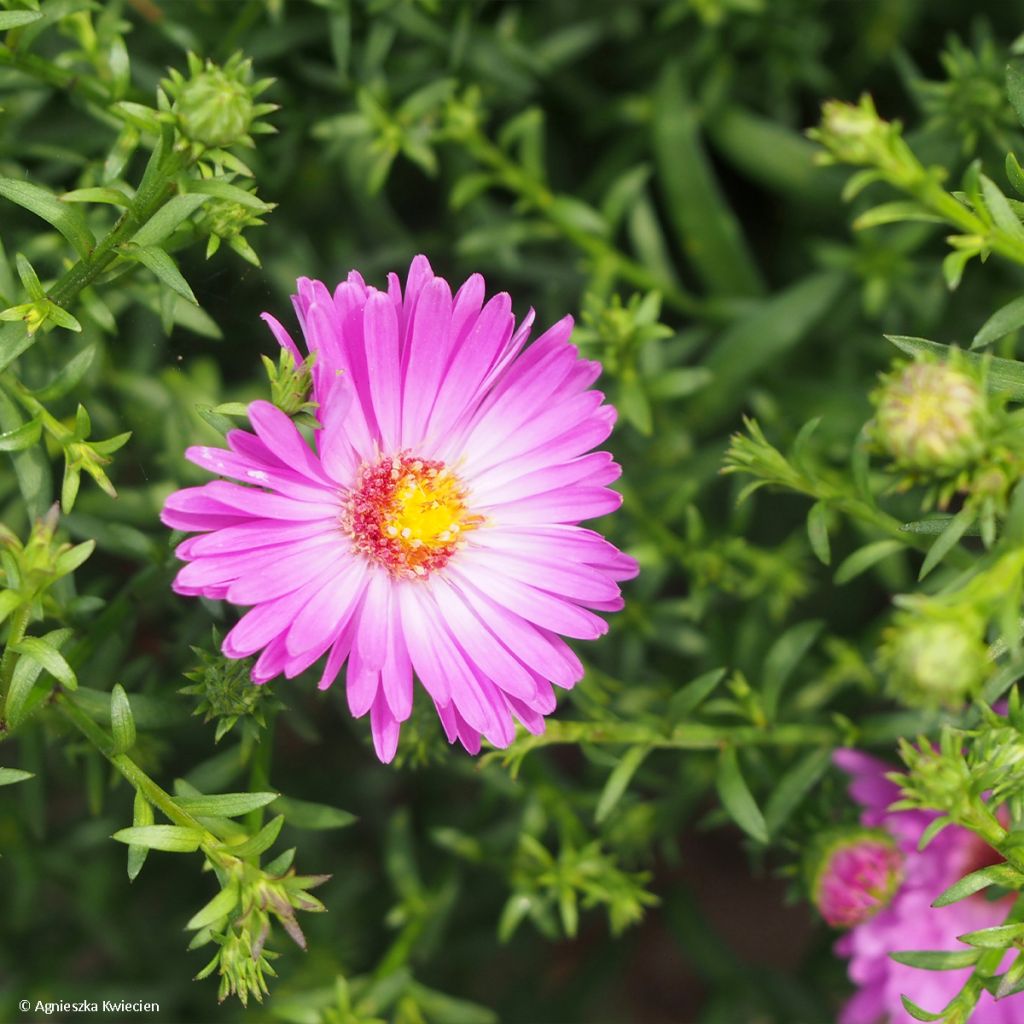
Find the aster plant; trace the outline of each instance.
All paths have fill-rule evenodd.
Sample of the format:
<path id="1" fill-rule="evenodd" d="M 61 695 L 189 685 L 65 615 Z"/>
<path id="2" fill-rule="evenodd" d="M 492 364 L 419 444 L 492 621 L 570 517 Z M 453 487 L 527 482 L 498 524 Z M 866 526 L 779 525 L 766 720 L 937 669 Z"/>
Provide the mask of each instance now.
<path id="1" fill-rule="evenodd" d="M 498 1020 L 1005 1022 L 1022 1016 L 1022 605 L 1024 573 L 1024 299 L 1024 48 L 1008 4 L 951 5 L 677 0 L 662 4 L 323 0 L 317 3 L 172 4 L 151 0 L 0 0 L 0 861 L 7 927 L 0 939 L 0 1018 L 52 1019 L 60 1000 L 159 1000 L 161 1019 L 348 1024 L 490 1024 Z"/>

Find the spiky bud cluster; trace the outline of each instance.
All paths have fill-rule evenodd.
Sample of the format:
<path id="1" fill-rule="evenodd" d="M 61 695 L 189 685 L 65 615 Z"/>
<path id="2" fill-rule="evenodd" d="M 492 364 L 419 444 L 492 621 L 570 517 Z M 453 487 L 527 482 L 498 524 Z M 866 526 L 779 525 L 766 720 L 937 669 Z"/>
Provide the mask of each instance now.
<path id="1" fill-rule="evenodd" d="M 273 695 L 269 685 L 254 685 L 250 679 L 251 659 L 234 660 L 198 647 L 191 647 L 199 659 L 199 665 L 184 676 L 194 684 L 183 688 L 179 692 L 197 697 L 198 701 L 193 714 L 204 715 L 204 723 L 217 719 L 215 741 L 219 741 L 240 720 L 257 728 L 266 727 L 266 714 L 284 707 Z M 214 630 L 213 641 L 215 647 L 219 646 L 219 638 Z"/>

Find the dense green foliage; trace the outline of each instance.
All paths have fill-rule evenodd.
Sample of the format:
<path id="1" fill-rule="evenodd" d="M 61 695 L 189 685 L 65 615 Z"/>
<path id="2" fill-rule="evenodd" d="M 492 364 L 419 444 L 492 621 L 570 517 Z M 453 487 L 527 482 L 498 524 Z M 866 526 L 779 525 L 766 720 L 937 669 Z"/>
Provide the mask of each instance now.
<path id="1" fill-rule="evenodd" d="M 807 898 L 798 870 L 807 836 L 856 816 L 828 759 L 840 744 L 895 758 L 898 740 L 979 721 L 959 709 L 978 693 L 995 702 L 1024 674 L 1019 625 L 1024 546 L 1022 372 L 1018 362 L 1024 173 L 1008 151 L 1024 158 L 1024 75 L 1006 67 L 1018 28 L 1008 3 L 959 4 L 910 0 L 670 0 L 664 3 L 362 0 L 0 1 L 0 338 L 0 611 L 8 634 L 0 671 L 0 876 L 5 897 L 0 959 L 0 1018 L 16 1020 L 18 1000 L 145 999 L 161 1003 L 160 1019 L 370 1022 L 833 1020 L 849 989 L 826 929 L 782 900 Z M 350 720 L 340 687 L 321 695 L 307 675 L 258 690 L 216 652 L 235 609 L 172 595 L 173 539 L 157 516 L 170 491 L 206 478 L 182 458 L 188 444 L 216 444 L 259 396 L 306 417 L 289 376 L 258 313 L 291 322 L 289 296 L 300 274 L 335 282 L 354 266 L 377 285 L 421 251 L 452 282 L 478 270 L 545 326 L 570 311 L 580 349 L 606 366 L 601 385 L 621 412 L 611 446 L 623 467 L 624 509 L 602 527 L 643 565 L 605 639 L 579 648 L 589 671 L 538 736 L 475 759 L 449 747 L 430 707 L 414 711 L 393 766 L 374 759 L 367 724 Z M 945 759 L 963 762 L 972 802 L 946 807 L 952 786 L 918 786 L 907 799 L 975 828 L 1014 864 L 1016 846 L 977 807 L 993 780 L 979 768 L 1002 751 L 1012 833 L 1024 781 L 1015 776 L 1017 724 L 980 735 L 946 732 Z M 897 348 L 952 371 L 966 410 L 937 455 L 902 431 Z M 963 671 L 930 690 L 916 651 L 942 644 Z M 275 959 L 262 997 L 250 946 L 265 919 Z M 921 338 L 996 352 L 950 357 Z M 256 893 L 269 901 L 240 924 L 237 914 Z M 916 773 L 928 757 L 903 747 Z"/>

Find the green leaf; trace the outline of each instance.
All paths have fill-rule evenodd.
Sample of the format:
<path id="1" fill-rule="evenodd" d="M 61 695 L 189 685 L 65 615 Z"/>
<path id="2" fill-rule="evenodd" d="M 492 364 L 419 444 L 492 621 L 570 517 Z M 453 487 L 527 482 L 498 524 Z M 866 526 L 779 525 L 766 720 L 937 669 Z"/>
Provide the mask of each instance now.
<path id="1" fill-rule="evenodd" d="M 935 838 L 947 827 L 953 822 L 947 815 L 933 820 L 928 825 L 923 831 L 919 838 L 917 847 L 918 851 L 922 851 L 926 849 Z"/>
<path id="2" fill-rule="evenodd" d="M 992 885 L 996 885 L 1019 890 L 1024 884 L 1024 875 L 1008 864 L 999 864 L 980 869 L 970 873 L 959 880 L 938 896 L 931 905 L 935 907 L 942 907 L 955 903 Z"/>
<path id="3" fill-rule="evenodd" d="M 832 748 L 821 748 L 807 753 L 788 769 L 778 781 L 766 802 L 764 816 L 767 829 L 770 835 L 776 834 L 823 775 L 831 764 Z"/>
<path id="4" fill-rule="evenodd" d="M 701 140 L 700 127 L 695 105 L 689 96 L 682 60 L 672 60 L 664 66 L 653 96 L 652 140 L 659 185 L 663 193 L 682 248 L 698 275 L 712 293 L 723 295 L 759 295 L 764 289 L 760 274 L 747 246 L 740 224 L 719 186 Z"/>
<path id="5" fill-rule="evenodd" d="M 48 672 L 63 686 L 69 690 L 75 690 L 78 684 L 75 673 L 60 651 L 45 638 L 35 637 L 25 637 L 15 645 L 13 649 L 24 657 L 32 659 Z"/>
<path id="6" fill-rule="evenodd" d="M 214 924 L 229 915 L 239 903 L 239 889 L 237 884 L 232 884 L 217 893 L 211 900 L 192 917 L 186 925 L 186 930 L 198 930 Z"/>
<path id="7" fill-rule="evenodd" d="M 890 952 L 889 956 L 895 962 L 920 969 L 938 971 L 960 969 L 973 966 L 982 954 L 980 950 L 970 950 L 944 951 L 906 951 Z"/>
<path id="8" fill-rule="evenodd" d="M 115 754 L 124 754 L 135 745 L 136 737 L 136 728 L 130 705 L 122 684 L 115 684 L 112 690 L 110 714 Z"/>
<path id="9" fill-rule="evenodd" d="M 650 752 L 650 748 L 646 746 L 636 746 L 631 748 L 622 756 L 609 776 L 599 798 L 594 817 L 595 823 L 600 824 L 606 819 L 624 794 L 632 778 Z"/>
<path id="10" fill-rule="evenodd" d="M 154 824 L 154 812 L 152 807 L 140 791 L 136 791 L 133 814 L 133 826 L 138 827 L 150 826 Z M 127 872 L 130 881 L 134 881 L 140 872 L 148 855 L 148 847 L 137 844 L 130 844 L 128 848 L 127 861 Z"/>
<path id="11" fill-rule="evenodd" d="M 274 208 L 274 204 L 268 203 L 261 199 L 257 195 L 229 182 L 218 179 L 189 180 L 187 187 L 188 194 L 201 194 L 221 199 L 260 212 L 268 212 Z"/>
<path id="12" fill-rule="evenodd" d="M 840 586 L 849 582 L 869 569 L 883 559 L 899 551 L 904 550 L 904 545 L 895 540 L 883 540 L 870 543 L 852 553 L 839 565 L 833 578 L 836 585 Z"/>
<path id="13" fill-rule="evenodd" d="M 863 213 L 854 220 L 852 226 L 857 231 L 877 226 L 906 221 L 943 223 L 945 219 L 932 213 L 919 203 L 909 200 L 898 200 L 881 204 Z"/>
<path id="14" fill-rule="evenodd" d="M 320 803 L 310 802 L 281 796 L 276 799 L 271 810 L 283 815 L 289 825 L 297 828 L 311 830 L 325 830 L 346 827 L 358 820 L 355 815 L 347 811 Z"/>
<path id="15" fill-rule="evenodd" d="M 1020 195 L 1024 195 L 1024 172 L 1016 156 L 1012 152 L 1007 154 L 1005 165 L 1006 175 L 1012 186 Z"/>
<path id="16" fill-rule="evenodd" d="M 171 257 L 162 248 L 141 246 L 133 241 L 120 246 L 120 253 L 126 258 L 142 264 L 148 269 L 164 284 L 193 304 L 199 304 L 187 282 L 181 274 Z"/>
<path id="17" fill-rule="evenodd" d="M 1024 296 L 1015 299 L 999 309 L 986 321 L 974 336 L 971 346 L 972 350 L 982 348 L 996 341 L 1010 333 L 1024 326 Z"/>
<path id="18" fill-rule="evenodd" d="M 976 930 L 957 936 L 959 941 L 972 946 L 985 949 L 999 949 L 1006 948 L 1014 944 L 1024 936 L 1024 923 L 1012 923 Z"/>
<path id="19" fill-rule="evenodd" d="M 132 236 L 131 243 L 147 249 L 158 246 L 182 223 L 212 197 L 198 190 L 184 194 L 176 195 L 169 200 Z"/>
<path id="20" fill-rule="evenodd" d="M 767 843 L 769 839 L 766 823 L 743 777 L 735 748 L 729 747 L 721 751 L 716 778 L 716 786 L 724 808 L 740 828 L 760 843 Z"/>
<path id="21" fill-rule="evenodd" d="M 12 768 L 0 767 L 0 786 L 4 786 L 19 783 L 35 776 L 32 772 Z"/>
<path id="22" fill-rule="evenodd" d="M 808 537 L 812 550 L 818 559 L 826 566 L 831 563 L 831 555 L 828 528 L 828 508 L 826 503 L 819 501 L 812 506 L 807 516 L 807 529 Z"/>
<path id="23" fill-rule="evenodd" d="M 11 728 L 16 728 L 31 709 L 29 702 L 36 681 L 43 670 L 43 665 L 36 659 L 29 657 L 20 657 L 15 666 L 5 703 L 4 716 Z M 46 636 L 50 643 L 60 646 L 71 634 L 71 629 L 61 629 L 49 632 Z"/>
<path id="24" fill-rule="evenodd" d="M 231 818 L 240 816 L 269 804 L 278 799 L 278 794 L 271 792 L 254 792 L 196 796 L 181 796 L 176 799 L 183 809 L 196 816 L 215 816 Z"/>
<path id="25" fill-rule="evenodd" d="M 229 847 L 231 854 L 241 858 L 246 858 L 260 855 L 270 848 L 277 839 L 285 820 L 283 815 L 278 815 L 265 825 L 256 835 L 241 843 Z"/>
<path id="26" fill-rule="evenodd" d="M 43 13 L 36 11 L 16 10 L 14 11 L 0 11 L 0 31 L 5 31 L 27 25 L 39 20 L 43 17 Z"/>
<path id="27" fill-rule="evenodd" d="M 95 245 L 95 239 L 88 227 L 83 215 L 76 207 L 63 204 L 53 193 L 29 182 L 10 178 L 0 178 L 0 195 L 35 214 L 49 223 L 60 232 L 82 257 L 87 256 Z"/>
<path id="28" fill-rule="evenodd" d="M 785 632 L 775 641 L 765 657 L 762 673 L 762 702 L 765 714 L 770 721 L 775 718 L 781 693 L 787 681 L 803 659 L 821 632 L 823 624 L 820 620 L 809 620 L 798 624 Z"/>
<path id="29" fill-rule="evenodd" d="M 903 1006 L 907 1013 L 915 1020 L 925 1022 L 929 1022 L 942 1021 L 944 1013 L 932 1013 L 921 1008 L 907 997 L 901 994 L 900 998 Z"/>
<path id="30" fill-rule="evenodd" d="M 798 132 L 776 120 L 737 106 L 717 107 L 713 117 L 708 118 L 705 127 L 716 149 L 746 177 L 776 191 L 795 197 L 804 205 L 825 206 L 834 210 L 837 190 L 827 174 L 814 160 L 819 148 Z"/>
<path id="31" fill-rule="evenodd" d="M 923 580 L 942 560 L 956 545 L 966 532 L 976 522 L 977 514 L 975 509 L 966 505 L 957 515 L 952 518 L 946 528 L 931 545 L 923 562 L 918 577 L 919 581 Z"/>
<path id="32" fill-rule="evenodd" d="M 673 722 L 683 719 L 697 709 L 717 686 L 725 676 L 727 670 L 723 668 L 718 668 L 705 673 L 684 685 L 670 700 L 668 718 Z"/>
<path id="33" fill-rule="evenodd" d="M 962 356 L 972 364 L 978 366 L 984 361 L 988 386 L 992 391 L 1004 391 L 1015 401 L 1024 401 L 1024 363 L 1016 361 L 966 351 Z M 892 335 L 884 336 L 904 353 L 912 356 L 922 353 L 932 354 L 944 359 L 949 358 L 950 346 L 920 338 Z"/>
<path id="34" fill-rule="evenodd" d="M 43 516 L 52 503 L 51 465 L 42 445 L 34 445 L 11 455 L 19 490 L 29 515 L 34 519 Z M 7 395 L 0 390 L 0 425 L 7 433 L 16 430 L 23 424 L 22 413 Z"/>
<path id="35" fill-rule="evenodd" d="M 63 194 L 59 198 L 62 203 L 99 203 L 125 207 L 129 207 L 132 201 L 131 197 L 119 189 L 104 187 L 91 187 L 74 190 Z"/>
<path id="36" fill-rule="evenodd" d="M 43 402 L 49 402 L 65 396 L 76 388 L 90 368 L 95 357 L 96 345 L 89 345 L 68 361 L 55 375 L 47 385 L 33 392 L 36 398 Z"/>
<path id="37" fill-rule="evenodd" d="M 995 183 L 988 176 L 981 174 L 980 181 L 986 205 L 997 226 L 1008 235 L 1018 242 L 1024 241 L 1024 226 L 1011 207 L 1009 202 Z"/>
<path id="38" fill-rule="evenodd" d="M 195 852 L 199 847 L 203 839 L 203 832 L 194 828 L 170 825 L 149 825 L 147 826 L 131 827 L 119 830 L 111 838 L 124 843 L 167 852 Z"/>
<path id="39" fill-rule="evenodd" d="M 1007 96 L 1019 120 L 1024 124 L 1024 62 L 1017 60 L 1011 60 L 1006 66 L 1006 86 Z"/>
<path id="40" fill-rule="evenodd" d="M 41 436 L 41 421 L 40 417 L 36 417 L 17 428 L 0 434 L 0 451 L 20 451 L 37 444 Z"/>

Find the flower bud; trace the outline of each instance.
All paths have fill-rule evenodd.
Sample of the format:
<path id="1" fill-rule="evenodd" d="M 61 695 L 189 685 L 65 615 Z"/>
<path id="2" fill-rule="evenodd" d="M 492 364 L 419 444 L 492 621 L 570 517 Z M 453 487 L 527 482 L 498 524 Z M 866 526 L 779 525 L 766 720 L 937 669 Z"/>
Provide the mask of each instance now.
<path id="1" fill-rule="evenodd" d="M 903 856 L 888 833 L 880 830 L 852 829 L 828 835 L 818 842 L 810 862 L 810 885 L 813 902 L 826 922 L 832 926 L 846 928 L 860 924 L 888 905 L 902 881 Z"/>
<path id="2" fill-rule="evenodd" d="M 297 366 L 293 354 L 286 349 L 282 349 L 276 366 L 267 356 L 261 357 L 267 372 L 271 391 L 271 402 L 290 417 L 302 412 L 312 413 L 316 407 L 309 400 L 312 383 L 312 368 L 315 357 L 311 356 Z"/>
<path id="3" fill-rule="evenodd" d="M 253 83 L 251 61 L 237 54 L 221 66 L 208 59 L 205 63 L 191 53 L 188 58 L 189 78 L 185 77 L 175 69 L 170 70 L 170 78 L 163 82 L 163 88 L 175 99 L 172 111 L 181 134 L 191 142 L 206 148 L 221 149 L 240 144 L 251 145 L 250 132 L 271 129 L 256 122 L 260 116 L 277 108 L 274 104 L 255 103 L 255 98 L 272 83 L 270 79 Z"/>
<path id="4" fill-rule="evenodd" d="M 882 386 L 873 396 L 877 409 L 874 424 L 875 437 L 897 465 L 907 470 L 946 476 L 959 471 L 983 453 L 987 405 L 983 389 L 975 377 L 952 365 L 921 360 L 909 364 L 883 380 Z"/>
<path id="5" fill-rule="evenodd" d="M 822 119 L 819 127 L 812 135 L 840 162 L 857 165 L 874 163 L 879 142 L 883 142 L 891 126 L 879 117 L 870 96 L 865 95 L 857 105 L 835 100 L 824 102 L 822 109 Z"/>
<path id="6" fill-rule="evenodd" d="M 960 707 L 972 697 L 988 673 L 989 663 L 987 648 L 984 642 L 982 623 L 972 614 L 944 617 L 924 617 L 907 614 L 899 617 L 885 633 L 880 654 L 881 669 L 888 675 L 888 688 L 892 695 L 908 706 L 931 707 Z"/>

